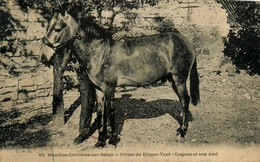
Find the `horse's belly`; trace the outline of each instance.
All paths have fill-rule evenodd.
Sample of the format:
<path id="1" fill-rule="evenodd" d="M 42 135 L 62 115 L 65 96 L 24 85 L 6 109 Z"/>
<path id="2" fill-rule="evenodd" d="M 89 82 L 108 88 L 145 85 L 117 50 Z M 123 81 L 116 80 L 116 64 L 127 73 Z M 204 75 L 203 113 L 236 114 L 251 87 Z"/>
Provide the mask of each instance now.
<path id="1" fill-rule="evenodd" d="M 131 66 L 127 68 L 129 70 L 123 69 L 119 70 L 120 72 L 119 76 L 118 74 L 118 78 L 117 82 L 118 86 L 141 86 L 150 84 L 158 80 L 166 74 L 167 74 L 167 69 L 162 65 L 158 67 L 158 66 L 159 65 L 155 66 L 152 64 L 148 65 L 146 64 L 142 64 L 144 65 L 140 67 L 138 66 Z M 126 64 L 125 66 L 127 66 Z"/>
<path id="2" fill-rule="evenodd" d="M 156 81 L 157 80 L 140 79 L 132 77 L 128 77 L 127 75 L 127 77 L 123 76 L 124 77 L 119 77 L 117 82 L 117 86 L 143 86 L 148 85 Z"/>

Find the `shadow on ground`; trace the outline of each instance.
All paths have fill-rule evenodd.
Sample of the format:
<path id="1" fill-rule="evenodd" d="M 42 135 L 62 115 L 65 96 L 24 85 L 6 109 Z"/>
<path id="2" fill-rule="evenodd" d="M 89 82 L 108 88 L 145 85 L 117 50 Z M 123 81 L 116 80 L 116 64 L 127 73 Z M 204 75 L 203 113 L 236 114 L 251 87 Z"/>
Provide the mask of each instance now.
<path id="1" fill-rule="evenodd" d="M 181 105 L 179 101 L 177 101 L 166 99 L 161 99 L 154 101 L 148 101 L 148 102 L 143 99 L 139 99 L 129 98 L 133 95 L 128 94 L 124 94 L 121 98 L 116 98 L 114 104 L 116 111 L 115 110 L 116 118 L 116 126 L 117 130 L 116 131 L 120 134 L 122 130 L 125 120 L 130 119 L 145 119 L 159 117 L 164 115 L 167 113 L 173 117 L 179 124 L 182 123 L 181 119 L 181 109 L 182 111 Z M 91 127 L 89 135 L 91 136 L 97 129 L 98 128 L 97 121 L 98 120 L 95 120 Z M 189 115 L 189 121 L 193 120 L 192 114 L 190 112 Z"/>
<path id="2" fill-rule="evenodd" d="M 51 114 L 37 115 L 30 118 L 25 122 L 17 121 L 14 119 L 22 115 L 20 113 L 14 110 L 9 112 L 0 112 L 0 148 L 32 148 L 43 147 L 47 146 L 51 141 L 51 136 L 56 132 L 48 128 L 48 124 L 51 120 Z M 125 94 L 120 98 L 116 98 L 114 106 L 116 110 L 116 131 L 120 134 L 123 128 L 125 120 L 130 119 L 145 119 L 159 117 L 164 115 L 167 113 L 180 123 L 181 123 L 181 106 L 180 102 L 173 100 L 166 99 L 162 99 L 154 101 L 145 101 L 144 99 L 140 99 L 130 98 L 132 96 L 129 94 Z M 66 114 L 71 115 L 74 110 L 80 103 L 78 98 L 72 105 L 70 109 L 66 111 Z M 97 120 L 95 120 L 91 127 L 89 134 L 91 136 L 98 128 L 97 124 Z M 12 118 L 13 122 L 11 124 L 3 126 L 3 124 L 6 120 Z M 191 113 L 189 120 L 193 119 Z"/>
<path id="3" fill-rule="evenodd" d="M 138 99 L 130 98 L 132 96 L 129 94 L 125 94 L 120 98 L 116 99 L 115 105 L 116 111 L 116 120 L 117 130 L 119 134 L 122 130 L 124 123 L 125 120 L 130 119 L 145 119 L 159 117 L 164 115 L 167 113 L 180 123 L 181 123 L 181 115 L 180 117 L 181 111 L 181 106 L 180 102 L 172 100 L 166 99 L 162 99 L 154 101 L 146 101 L 142 99 Z"/>
<path id="4" fill-rule="evenodd" d="M 51 114 L 48 115 L 37 115 L 32 117 L 28 120 L 25 122 L 21 122 L 17 121 L 9 125 L 4 126 L 0 126 L 0 147 L 1 149 L 8 148 L 32 148 L 48 146 L 47 145 L 50 140 L 50 136 L 51 136 L 49 129 L 45 126 L 50 122 L 51 118 Z M 13 114 L 17 114 L 17 112 L 15 113 L 11 113 L 9 117 L 15 117 L 11 115 Z M 0 121 L 3 122 L 3 117 L 2 115 Z M 5 118 L 9 116 L 5 113 Z"/>

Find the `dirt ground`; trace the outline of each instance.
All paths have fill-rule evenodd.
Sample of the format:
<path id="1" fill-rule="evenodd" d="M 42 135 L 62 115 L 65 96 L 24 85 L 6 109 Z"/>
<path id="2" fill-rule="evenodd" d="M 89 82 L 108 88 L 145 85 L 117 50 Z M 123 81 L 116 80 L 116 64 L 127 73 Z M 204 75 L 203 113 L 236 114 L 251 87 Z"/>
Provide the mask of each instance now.
<path id="1" fill-rule="evenodd" d="M 8 125 L 2 120 L 1 135 L 1 142 L 2 154 L 0 151 L 0 162 L 5 150 L 18 150 L 13 158 L 22 156 L 20 149 L 27 153 L 35 152 L 52 153 L 69 152 L 98 153 L 96 154 L 104 153 L 102 158 L 92 157 L 92 161 L 100 161 L 103 157 L 105 161 L 117 161 L 119 157 L 125 158 L 129 161 L 136 161 L 136 159 L 130 155 L 120 155 L 140 152 L 142 154 L 138 160 L 148 161 L 154 160 L 181 161 L 187 161 L 186 156 L 179 156 L 177 152 L 182 152 L 191 153 L 202 152 L 207 153 L 207 157 L 195 159 L 195 161 L 247 161 L 260 161 L 260 156 L 253 154 L 259 152 L 260 136 L 260 113 L 259 100 L 260 76 L 250 76 L 244 73 L 237 74 L 234 76 L 229 76 L 224 72 L 220 73 L 215 71 L 203 68 L 199 64 L 198 69 L 200 76 L 200 89 L 201 101 L 199 105 L 195 106 L 191 105 L 190 110 L 194 119 L 190 124 L 185 141 L 175 138 L 176 130 L 179 126 L 177 120 L 180 114 L 180 105 L 176 95 L 168 84 L 160 84 L 153 86 L 138 88 L 131 87 L 125 88 L 117 88 L 116 97 L 116 106 L 117 122 L 120 135 L 120 141 L 116 148 L 109 146 L 101 149 L 93 147 L 97 141 L 97 131 L 87 140 L 82 144 L 74 146 L 73 141 L 78 135 L 78 128 L 80 107 L 77 108 L 66 124 L 58 130 L 49 129 L 48 124 L 51 119 L 51 110 L 39 110 L 38 114 L 34 116 L 27 116 L 27 120 L 13 120 L 13 124 Z M 70 91 L 65 94 L 65 107 L 68 108 L 78 97 L 78 92 L 76 91 Z M 44 159 L 37 153 L 37 155 L 28 154 L 39 160 L 54 161 L 58 161 L 62 159 L 51 157 Z M 218 158 L 210 159 L 209 154 L 210 151 L 217 153 Z M 86 157 L 76 157 L 78 161 L 86 159 Z M 107 159 L 110 153 L 114 158 Z M 161 151 L 165 153 L 165 157 L 160 155 Z M 249 150 L 249 153 L 245 153 L 243 149 Z M 158 157 L 156 154 L 152 155 L 152 153 L 159 153 Z M 68 158 L 62 161 L 71 160 Z M 171 153 L 168 157 L 166 153 Z"/>

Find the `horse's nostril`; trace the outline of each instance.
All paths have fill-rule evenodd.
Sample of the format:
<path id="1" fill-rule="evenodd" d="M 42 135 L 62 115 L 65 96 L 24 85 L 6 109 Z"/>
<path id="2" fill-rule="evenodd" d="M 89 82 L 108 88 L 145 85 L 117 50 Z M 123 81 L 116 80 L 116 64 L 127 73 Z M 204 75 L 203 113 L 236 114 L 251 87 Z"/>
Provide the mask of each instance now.
<path id="1" fill-rule="evenodd" d="M 40 62 L 46 66 L 50 68 L 50 64 L 48 60 L 45 55 L 42 55 L 40 58 Z"/>
<path id="2" fill-rule="evenodd" d="M 46 60 L 46 56 L 44 55 L 42 55 L 40 59 L 42 61 Z"/>
<path id="3" fill-rule="evenodd" d="M 44 63 L 42 64 L 47 64 L 48 62 L 48 61 L 45 55 L 42 55 L 40 59 L 40 62 Z"/>

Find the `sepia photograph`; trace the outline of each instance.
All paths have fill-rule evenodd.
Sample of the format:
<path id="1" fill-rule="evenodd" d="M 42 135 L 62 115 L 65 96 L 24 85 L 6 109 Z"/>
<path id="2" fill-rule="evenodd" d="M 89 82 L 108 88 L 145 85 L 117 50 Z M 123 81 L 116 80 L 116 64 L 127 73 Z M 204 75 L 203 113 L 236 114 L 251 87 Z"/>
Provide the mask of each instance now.
<path id="1" fill-rule="evenodd" d="M 0 0 L 0 162 L 10 162 L 14 161 L 65 162 L 97 161 L 116 162 L 126 161 L 141 162 L 161 161 L 186 162 L 194 161 L 199 162 L 260 162 L 260 156 L 260 14 L 260 1 L 254 0 L 91 0 Z"/>

